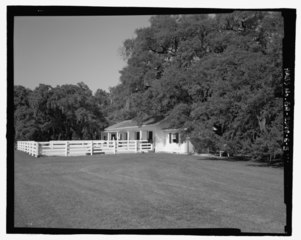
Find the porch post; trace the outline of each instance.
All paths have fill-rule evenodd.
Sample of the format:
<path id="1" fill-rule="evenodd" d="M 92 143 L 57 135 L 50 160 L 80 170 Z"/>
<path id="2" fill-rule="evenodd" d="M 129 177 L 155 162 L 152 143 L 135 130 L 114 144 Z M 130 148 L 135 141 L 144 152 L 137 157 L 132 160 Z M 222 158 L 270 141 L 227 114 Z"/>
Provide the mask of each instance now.
<path id="1" fill-rule="evenodd" d="M 108 139 L 106 140 L 110 141 L 111 140 L 111 136 L 110 132 L 106 133 L 108 134 Z"/>

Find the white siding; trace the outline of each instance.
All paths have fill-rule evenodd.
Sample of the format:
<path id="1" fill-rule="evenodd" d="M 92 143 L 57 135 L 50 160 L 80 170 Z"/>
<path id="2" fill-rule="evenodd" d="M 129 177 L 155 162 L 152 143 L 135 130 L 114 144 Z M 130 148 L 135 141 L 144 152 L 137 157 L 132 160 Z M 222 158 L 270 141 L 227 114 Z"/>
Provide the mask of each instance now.
<path id="1" fill-rule="evenodd" d="M 154 140 L 154 144 L 155 150 L 156 152 L 160 152 L 165 151 L 166 143 L 166 133 L 164 132 L 159 128 L 157 128 L 154 132 L 155 139 Z"/>
<path id="2" fill-rule="evenodd" d="M 141 128 L 123 129 L 122 132 L 128 132 L 129 130 L 129 139 L 132 140 L 136 140 L 136 132 L 141 130 L 142 128 L 142 140 L 147 140 L 148 138 L 148 131 L 152 131 L 153 133 L 153 145 L 156 153 L 157 152 L 164 152 L 173 153 L 188 154 L 187 149 L 191 154 L 194 150 L 193 146 L 189 140 L 182 143 L 169 143 L 169 132 L 167 131 L 163 131 L 160 125 L 154 125 L 152 126 L 144 126 Z M 103 135 L 102 138 L 100 139 L 103 139 Z M 180 140 L 180 135 L 179 138 Z"/>

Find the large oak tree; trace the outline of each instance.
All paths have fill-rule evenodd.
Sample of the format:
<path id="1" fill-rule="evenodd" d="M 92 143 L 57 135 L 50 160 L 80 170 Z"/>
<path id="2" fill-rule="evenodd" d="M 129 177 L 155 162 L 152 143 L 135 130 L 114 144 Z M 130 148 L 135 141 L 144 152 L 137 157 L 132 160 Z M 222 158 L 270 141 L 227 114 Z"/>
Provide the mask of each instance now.
<path id="1" fill-rule="evenodd" d="M 112 98 L 112 119 L 116 121 L 135 117 L 139 123 L 145 118 L 152 116 L 169 117 L 171 126 L 183 128 L 184 135 L 190 137 L 199 151 L 209 148 L 213 150 L 222 149 L 234 154 L 251 154 L 254 158 L 272 159 L 281 154 L 282 140 L 282 54 L 283 20 L 280 12 L 237 11 L 229 14 L 203 15 L 189 15 L 155 16 L 150 19 L 151 27 L 136 29 L 137 38 L 125 40 L 123 48 L 123 56 L 127 61 L 127 65 L 121 72 L 121 83 L 111 90 Z"/>

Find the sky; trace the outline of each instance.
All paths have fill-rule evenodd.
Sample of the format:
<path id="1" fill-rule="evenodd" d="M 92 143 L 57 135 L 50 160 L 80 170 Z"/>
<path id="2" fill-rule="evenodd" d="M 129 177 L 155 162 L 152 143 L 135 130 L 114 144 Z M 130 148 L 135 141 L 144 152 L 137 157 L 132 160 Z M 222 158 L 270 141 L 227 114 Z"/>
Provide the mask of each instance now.
<path id="1" fill-rule="evenodd" d="M 33 89 L 41 83 L 50 85 L 54 87 L 58 85 L 69 84 L 75 84 L 81 82 L 85 82 L 94 93 L 98 89 L 108 90 L 109 88 L 118 84 L 120 75 L 119 71 L 126 66 L 126 61 L 123 60 L 120 54 L 120 49 L 126 39 L 135 37 L 135 29 L 150 26 L 149 20 L 150 16 L 75 16 L 57 17 L 36 16 L 34 17 L 15 17 L 14 40 L 14 85 L 21 85 Z"/>

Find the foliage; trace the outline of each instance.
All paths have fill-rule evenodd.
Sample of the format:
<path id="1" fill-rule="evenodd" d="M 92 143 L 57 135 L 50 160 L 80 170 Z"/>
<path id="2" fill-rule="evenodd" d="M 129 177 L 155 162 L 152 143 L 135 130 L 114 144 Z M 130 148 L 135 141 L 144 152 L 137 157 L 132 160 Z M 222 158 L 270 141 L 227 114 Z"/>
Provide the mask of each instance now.
<path id="1" fill-rule="evenodd" d="M 186 136 L 190 137 L 199 151 L 210 148 L 210 150 L 225 150 L 232 154 L 250 154 L 257 159 L 274 158 L 281 153 L 282 143 L 282 67 L 282 52 L 283 22 L 280 12 L 237 11 L 230 14 L 200 15 L 155 16 L 150 19 L 151 27 L 136 30 L 137 37 L 124 42 L 123 56 L 127 61 L 127 65 L 121 72 L 121 82 L 111 92 L 113 97 L 112 106 L 112 120 L 122 120 L 132 118 L 140 120 L 149 116 L 157 116 L 168 117 L 172 126 L 181 127 Z"/>
<path id="2" fill-rule="evenodd" d="M 79 139 L 99 139 L 100 133 L 107 125 L 107 121 L 102 111 L 105 111 L 109 102 L 107 93 L 99 89 L 94 96 L 88 86 L 83 83 L 75 85 L 66 85 L 58 86 L 54 88 L 50 86 L 41 84 L 36 89 L 32 91 L 20 86 L 15 86 L 14 92 L 15 110 L 15 140 L 35 140 L 39 141 Z"/>

